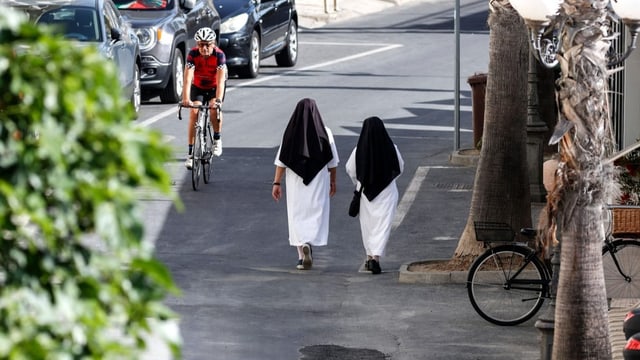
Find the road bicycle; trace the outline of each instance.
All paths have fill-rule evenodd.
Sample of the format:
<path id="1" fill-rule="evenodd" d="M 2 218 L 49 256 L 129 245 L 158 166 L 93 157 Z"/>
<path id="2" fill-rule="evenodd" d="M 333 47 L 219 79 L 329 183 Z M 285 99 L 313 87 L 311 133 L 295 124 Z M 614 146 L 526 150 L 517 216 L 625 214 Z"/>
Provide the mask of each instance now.
<path id="1" fill-rule="evenodd" d="M 181 108 L 193 108 L 198 110 L 197 119 L 195 123 L 195 131 L 193 148 L 192 152 L 193 160 L 191 171 L 192 186 L 194 191 L 198 190 L 201 175 L 205 184 L 209 183 L 213 167 L 213 153 L 212 149 L 213 141 L 213 133 L 210 121 L 210 105 L 208 100 L 203 103 L 197 102 L 190 106 L 179 104 L 178 117 L 182 121 Z M 222 108 L 220 103 L 216 103 L 216 121 L 220 121 Z"/>
<path id="2" fill-rule="evenodd" d="M 550 285 L 552 277 L 552 268 L 550 262 L 542 260 L 539 252 L 524 243 L 515 242 L 515 233 L 508 224 L 493 222 L 474 222 L 477 241 L 483 241 L 487 250 L 474 261 L 469 270 L 467 280 L 467 290 L 470 301 L 475 311 L 484 319 L 494 324 L 504 326 L 518 325 L 531 319 L 541 308 L 545 299 L 550 298 Z M 613 236 L 610 226 L 602 248 L 604 274 L 607 298 L 640 298 L 640 241 L 637 237 L 617 238 Z M 537 233 L 536 229 L 524 228 L 519 232 L 530 240 L 534 239 Z"/>

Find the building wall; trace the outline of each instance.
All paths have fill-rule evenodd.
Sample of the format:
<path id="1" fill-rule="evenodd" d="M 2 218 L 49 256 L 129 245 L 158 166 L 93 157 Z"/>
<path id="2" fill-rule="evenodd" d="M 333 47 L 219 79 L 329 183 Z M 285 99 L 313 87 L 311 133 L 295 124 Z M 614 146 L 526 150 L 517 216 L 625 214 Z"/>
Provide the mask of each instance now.
<path id="1" fill-rule="evenodd" d="M 625 66 L 624 104 L 624 111 L 623 148 L 629 147 L 640 140 L 640 49 L 636 49 L 626 61 Z"/>

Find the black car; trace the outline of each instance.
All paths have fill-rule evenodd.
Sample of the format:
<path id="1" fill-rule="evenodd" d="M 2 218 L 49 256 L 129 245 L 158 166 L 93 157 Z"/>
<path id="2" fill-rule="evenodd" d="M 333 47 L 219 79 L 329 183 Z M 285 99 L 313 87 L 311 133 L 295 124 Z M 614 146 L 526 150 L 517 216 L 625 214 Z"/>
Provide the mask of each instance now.
<path id="1" fill-rule="evenodd" d="M 136 112 L 140 109 L 141 96 L 140 73 L 141 57 L 138 39 L 131 26 L 122 16 L 111 0 L 78 0 L 56 1 L 45 0 L 25 1 L 9 0 L 5 4 L 26 14 L 33 23 L 49 26 L 57 33 L 72 41 L 79 46 L 94 45 L 107 58 L 114 62 L 118 70 L 118 75 L 125 97 L 130 98 Z"/>
<path id="2" fill-rule="evenodd" d="M 195 46 L 194 36 L 196 31 L 203 27 L 210 27 L 218 34 L 220 27 L 220 18 L 211 0 L 114 0 L 119 10 L 131 23 L 135 29 L 139 38 L 142 55 L 141 84 L 144 97 L 149 98 L 159 95 L 162 103 L 174 103 L 181 100 L 183 87 L 184 61 L 189 49 Z"/>
<path id="3" fill-rule="evenodd" d="M 241 77 L 254 78 L 259 74 L 260 60 L 275 55 L 275 59 L 278 66 L 291 67 L 295 65 L 298 57 L 298 17 L 294 0 L 216 0 L 215 3 L 222 20 L 219 43 L 220 48 L 225 52 L 227 63 L 231 73 L 235 73 Z"/>

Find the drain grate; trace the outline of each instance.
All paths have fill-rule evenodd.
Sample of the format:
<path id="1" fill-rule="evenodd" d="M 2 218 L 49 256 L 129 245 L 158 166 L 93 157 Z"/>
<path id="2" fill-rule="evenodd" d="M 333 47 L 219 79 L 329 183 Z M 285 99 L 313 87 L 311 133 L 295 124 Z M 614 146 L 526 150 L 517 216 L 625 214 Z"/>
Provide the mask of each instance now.
<path id="1" fill-rule="evenodd" d="M 388 360 L 389 358 L 384 354 L 376 350 L 356 348 L 350 348 L 334 345 L 310 345 L 312 346 L 307 346 L 299 350 L 302 355 L 301 360 Z"/>
<path id="2" fill-rule="evenodd" d="M 474 185 L 466 184 L 444 183 L 443 183 L 437 183 L 433 186 L 439 189 L 450 190 L 472 190 Z"/>

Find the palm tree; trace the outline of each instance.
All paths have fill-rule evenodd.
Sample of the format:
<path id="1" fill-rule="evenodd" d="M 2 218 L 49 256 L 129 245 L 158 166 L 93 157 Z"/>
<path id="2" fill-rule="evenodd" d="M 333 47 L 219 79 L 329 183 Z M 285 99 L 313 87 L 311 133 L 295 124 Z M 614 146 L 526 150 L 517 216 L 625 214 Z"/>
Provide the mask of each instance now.
<path id="1" fill-rule="evenodd" d="M 560 155 L 555 188 L 548 196 L 547 208 L 551 215 L 550 230 L 556 226 L 560 229 L 562 247 L 556 303 L 553 359 L 610 359 L 612 355 L 609 335 L 607 305 L 602 265 L 601 247 L 604 236 L 603 217 L 604 205 L 615 190 L 614 171 L 613 166 L 603 161 L 615 149 L 611 128 L 608 99 L 608 77 L 606 57 L 610 44 L 608 39 L 610 30 L 607 6 L 610 0 L 565 0 L 558 18 L 560 22 L 567 22 L 561 33 L 562 46 L 560 58 L 561 72 L 557 95 L 561 116 L 554 135 L 560 139 Z"/>
<path id="2" fill-rule="evenodd" d="M 482 250 L 481 243 L 475 241 L 473 221 L 507 222 L 515 229 L 531 225 L 530 196 L 526 151 L 527 81 L 529 50 L 524 23 L 507 0 L 492 0 L 490 4 L 489 26 L 490 28 L 489 59 L 482 147 L 476 174 L 470 210 L 466 227 L 460 239 L 453 258 L 463 264 L 472 261 Z"/>

